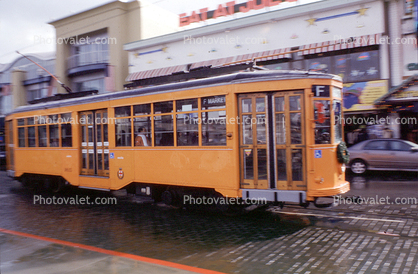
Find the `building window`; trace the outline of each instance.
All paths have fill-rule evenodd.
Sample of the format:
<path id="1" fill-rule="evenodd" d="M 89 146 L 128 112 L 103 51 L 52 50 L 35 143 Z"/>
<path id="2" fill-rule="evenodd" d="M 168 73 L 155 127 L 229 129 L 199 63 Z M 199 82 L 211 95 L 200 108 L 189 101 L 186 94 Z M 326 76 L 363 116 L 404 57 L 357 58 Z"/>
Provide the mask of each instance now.
<path id="1" fill-rule="evenodd" d="M 322 57 L 318 58 L 304 60 L 306 61 L 306 69 L 310 71 L 327 73 L 331 73 L 332 69 L 331 63 L 332 64 L 330 55 L 326 57 Z"/>
<path id="2" fill-rule="evenodd" d="M 351 53 L 350 56 L 350 74 L 348 77 L 348 81 L 353 82 L 372 80 L 378 79 L 380 78 L 379 69 L 379 56 L 378 51 L 365 51 L 367 52 Z"/>
<path id="3" fill-rule="evenodd" d="M 101 93 L 105 92 L 104 79 L 105 78 L 99 78 L 101 79 L 90 80 L 76 83 L 76 91 L 78 92 L 85 91 L 98 90 L 100 94 Z"/>
<path id="4" fill-rule="evenodd" d="M 63 123 L 61 125 L 61 141 L 62 147 L 72 147 L 72 126 L 70 122 L 71 122 L 71 113 L 67 113 L 65 114 L 61 114 L 61 119 Z"/>

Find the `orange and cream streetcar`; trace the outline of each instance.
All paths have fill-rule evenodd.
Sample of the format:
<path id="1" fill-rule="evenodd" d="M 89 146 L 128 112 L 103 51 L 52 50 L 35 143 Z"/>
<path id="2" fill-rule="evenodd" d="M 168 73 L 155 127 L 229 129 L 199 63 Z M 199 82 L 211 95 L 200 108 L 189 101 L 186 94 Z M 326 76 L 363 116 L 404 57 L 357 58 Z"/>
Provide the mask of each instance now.
<path id="1" fill-rule="evenodd" d="M 337 75 L 296 71 L 246 71 L 198 79 L 192 79 L 111 93 L 53 101 L 19 107 L 6 117 L 7 169 L 8 175 L 18 179 L 26 185 L 44 183 L 58 191 L 63 184 L 106 191 L 125 189 L 130 193 L 164 201 L 169 204 L 182 201 L 185 195 L 247 199 L 264 199 L 270 202 L 290 202 L 305 205 L 318 199 L 344 193 L 349 190 L 349 184 L 345 179 L 346 150 L 342 141 L 342 81 Z M 155 85 L 159 79 L 153 79 Z"/>

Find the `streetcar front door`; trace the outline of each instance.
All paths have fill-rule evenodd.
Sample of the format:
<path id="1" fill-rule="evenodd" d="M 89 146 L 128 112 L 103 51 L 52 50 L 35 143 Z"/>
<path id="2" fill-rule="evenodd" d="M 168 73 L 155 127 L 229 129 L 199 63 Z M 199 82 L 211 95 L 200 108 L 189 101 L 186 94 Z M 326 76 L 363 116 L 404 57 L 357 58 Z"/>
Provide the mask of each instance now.
<path id="1" fill-rule="evenodd" d="M 303 103 L 303 91 L 245 94 L 239 95 L 240 138 L 241 180 L 241 188 L 257 189 L 302 190 L 306 190 L 305 169 L 305 139 Z"/>
<path id="2" fill-rule="evenodd" d="M 93 111 L 80 112 L 81 130 L 81 173 L 83 175 L 104 176 L 109 177 L 109 152 L 108 129 L 108 123 L 107 110 L 95 110 Z"/>

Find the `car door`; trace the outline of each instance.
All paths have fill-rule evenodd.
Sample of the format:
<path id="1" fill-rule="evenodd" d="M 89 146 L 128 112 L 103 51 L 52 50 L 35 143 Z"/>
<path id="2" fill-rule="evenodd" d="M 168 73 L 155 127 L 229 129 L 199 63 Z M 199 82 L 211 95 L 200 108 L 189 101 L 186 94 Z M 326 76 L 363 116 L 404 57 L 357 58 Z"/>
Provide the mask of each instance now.
<path id="1" fill-rule="evenodd" d="M 390 159 L 391 158 L 390 151 L 388 145 L 388 141 L 386 140 L 373 140 L 364 146 L 363 150 L 364 158 L 367 162 L 368 163 L 370 168 L 387 168 L 391 166 Z"/>
<path id="2" fill-rule="evenodd" d="M 389 143 L 391 159 L 391 163 L 393 167 L 393 168 L 400 169 L 413 169 L 417 168 L 418 157 L 418 153 L 411 151 L 412 146 L 400 140 L 390 140 Z"/>

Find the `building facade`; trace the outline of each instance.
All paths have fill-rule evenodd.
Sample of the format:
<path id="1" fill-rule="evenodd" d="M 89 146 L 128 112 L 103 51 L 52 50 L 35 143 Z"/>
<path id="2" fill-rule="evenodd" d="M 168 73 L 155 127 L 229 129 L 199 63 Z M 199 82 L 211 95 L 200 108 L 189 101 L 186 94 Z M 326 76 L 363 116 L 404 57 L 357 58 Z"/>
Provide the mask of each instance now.
<path id="1" fill-rule="evenodd" d="M 101 93 L 111 92 L 123 89 L 128 71 L 128 55 L 123 49 L 124 44 L 130 42 L 168 33 L 176 30 L 175 23 L 177 19 L 176 15 L 152 5 L 144 1 L 136 1 L 126 2 L 116 1 L 64 18 L 49 23 L 56 28 L 57 55 L 56 64 L 56 74 L 60 80 L 76 92 L 80 91 L 97 90 Z M 58 92 L 66 92 L 62 88 Z"/>

